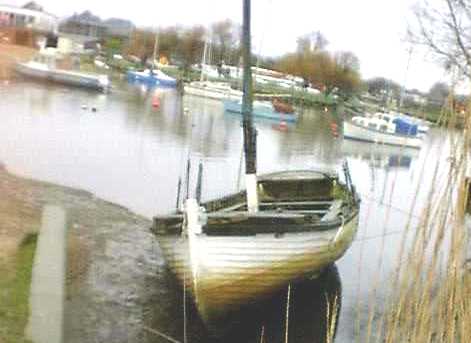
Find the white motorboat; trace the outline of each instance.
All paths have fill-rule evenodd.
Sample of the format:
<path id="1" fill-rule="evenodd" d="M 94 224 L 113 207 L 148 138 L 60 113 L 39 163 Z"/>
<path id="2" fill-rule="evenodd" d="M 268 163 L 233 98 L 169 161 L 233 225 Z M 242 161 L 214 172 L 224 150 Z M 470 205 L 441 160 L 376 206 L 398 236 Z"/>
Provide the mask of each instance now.
<path id="1" fill-rule="evenodd" d="M 54 48 L 49 48 L 44 50 L 31 61 L 23 63 L 17 63 L 16 68 L 17 72 L 22 75 L 31 78 L 44 81 L 50 81 L 67 85 L 75 86 L 97 90 L 105 92 L 109 90 L 110 86 L 110 82 L 107 75 L 94 74 L 70 70 L 64 69 L 59 67 L 58 62 L 63 57 L 58 54 Z"/>
<path id="2" fill-rule="evenodd" d="M 391 118 L 386 114 L 377 114 L 370 118 L 357 116 L 353 117 L 351 121 L 344 121 L 343 126 L 343 132 L 344 138 L 352 139 L 362 141 L 391 145 L 403 146 L 415 148 L 420 148 L 422 143 L 422 138 L 418 133 L 418 129 L 417 125 L 408 123 L 400 118 Z"/>

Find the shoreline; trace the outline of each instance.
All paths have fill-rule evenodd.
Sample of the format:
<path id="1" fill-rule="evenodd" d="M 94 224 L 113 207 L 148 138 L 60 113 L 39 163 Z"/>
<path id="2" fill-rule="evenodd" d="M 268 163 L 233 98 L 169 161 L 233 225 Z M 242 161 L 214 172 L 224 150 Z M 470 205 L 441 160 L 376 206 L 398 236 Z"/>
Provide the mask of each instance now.
<path id="1" fill-rule="evenodd" d="M 113 218 L 117 221 L 131 221 L 141 223 L 150 223 L 149 219 L 135 213 L 123 206 L 97 197 L 91 192 L 83 190 L 26 177 L 16 175 L 8 170 L 7 166 L 0 162 L 0 199 L 0 258 L 5 257 L 6 252 L 12 252 L 12 248 L 19 245 L 26 235 L 37 232 L 40 226 L 41 212 L 44 205 L 51 204 L 59 205 L 65 209 L 68 215 L 68 225 L 74 227 L 90 223 L 89 214 L 85 213 L 87 208 L 91 211 L 101 213 L 100 220 L 94 220 L 94 225 L 101 225 L 104 218 L 108 220 Z"/>
<path id="2" fill-rule="evenodd" d="M 19 61 L 23 62 L 29 60 L 36 54 L 37 50 L 28 47 L 11 44 L 0 43 L 0 80 L 9 81 L 14 75 L 15 64 Z"/>

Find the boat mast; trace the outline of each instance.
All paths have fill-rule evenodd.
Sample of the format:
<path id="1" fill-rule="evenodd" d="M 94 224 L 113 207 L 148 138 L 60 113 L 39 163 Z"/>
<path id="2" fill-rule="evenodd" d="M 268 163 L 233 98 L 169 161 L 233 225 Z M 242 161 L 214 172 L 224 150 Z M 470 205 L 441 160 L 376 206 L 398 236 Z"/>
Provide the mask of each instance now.
<path id="1" fill-rule="evenodd" d="M 158 45 L 158 27 L 156 30 L 154 43 L 153 54 L 153 62 L 152 60 L 153 69 L 155 69 L 156 65 L 156 61 Z"/>
<path id="2" fill-rule="evenodd" d="M 208 39 L 206 36 L 205 43 L 203 53 L 201 68 L 200 82 L 203 82 L 204 80 L 204 71 L 206 63 L 207 56 L 208 44 Z"/>
<path id="3" fill-rule="evenodd" d="M 243 0 L 243 17 L 242 40 L 243 72 L 243 97 L 242 102 L 243 124 L 243 132 L 245 159 L 246 179 L 247 204 L 249 212 L 258 212 L 258 195 L 257 188 L 256 165 L 256 132 L 253 127 L 253 119 L 252 112 L 253 108 L 252 99 L 252 82 L 251 59 L 251 31 L 250 27 L 251 13 L 251 0 Z"/>

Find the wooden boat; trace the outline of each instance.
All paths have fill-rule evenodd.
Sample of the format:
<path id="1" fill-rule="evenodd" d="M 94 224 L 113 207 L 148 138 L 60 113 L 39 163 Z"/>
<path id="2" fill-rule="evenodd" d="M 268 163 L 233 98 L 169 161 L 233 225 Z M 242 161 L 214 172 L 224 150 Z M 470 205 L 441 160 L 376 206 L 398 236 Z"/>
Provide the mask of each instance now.
<path id="1" fill-rule="evenodd" d="M 375 117 L 369 118 L 357 116 L 350 121 L 344 121 L 343 126 L 343 132 L 344 138 L 368 142 L 416 148 L 420 148 L 422 143 L 422 137 L 418 134 L 417 125 L 412 125 L 398 118 L 395 119 L 391 122 Z"/>
<path id="2" fill-rule="evenodd" d="M 44 81 L 49 81 L 77 87 L 81 87 L 106 92 L 110 89 L 110 82 L 108 76 L 81 72 L 70 70 L 62 69 L 57 66 L 57 60 L 61 58 L 57 53 L 47 49 L 37 56 L 31 61 L 23 63 L 18 63 L 16 66 L 16 71 L 20 74 L 29 78 Z"/>
<path id="3" fill-rule="evenodd" d="M 154 217 L 152 231 L 156 236 L 169 268 L 192 295 L 197 308 L 205 322 L 212 322 L 236 309 L 269 296 L 295 281 L 316 275 L 343 255 L 353 241 L 357 230 L 359 213 L 359 201 L 345 163 L 343 183 L 335 173 L 311 170 L 283 171 L 260 176 L 256 175 L 256 134 L 253 128 L 250 38 L 250 0 L 244 0 L 243 32 L 244 94 L 242 103 L 246 186 L 244 191 L 200 204 L 201 192 L 202 168 L 199 168 L 195 196 L 190 197 L 190 163 L 187 168 L 184 207 L 180 206 L 178 195 L 175 213 Z"/>
<path id="4" fill-rule="evenodd" d="M 184 212 L 178 212 L 167 216 L 155 217 L 152 232 L 156 235 L 168 265 L 180 281 L 193 295 L 197 306 L 204 319 L 211 320 L 227 313 L 232 309 L 273 294 L 291 282 L 318 274 L 343 255 L 354 239 L 358 224 L 359 202 L 352 185 L 341 184 L 336 176 L 316 171 L 289 171 L 266 175 L 259 178 L 257 188 L 260 198 L 259 212 L 251 213 L 247 210 L 246 193 L 242 192 L 202 204 L 198 211 L 197 219 L 200 223 L 199 229 L 192 231 L 185 230 L 185 221 L 190 220 Z"/>

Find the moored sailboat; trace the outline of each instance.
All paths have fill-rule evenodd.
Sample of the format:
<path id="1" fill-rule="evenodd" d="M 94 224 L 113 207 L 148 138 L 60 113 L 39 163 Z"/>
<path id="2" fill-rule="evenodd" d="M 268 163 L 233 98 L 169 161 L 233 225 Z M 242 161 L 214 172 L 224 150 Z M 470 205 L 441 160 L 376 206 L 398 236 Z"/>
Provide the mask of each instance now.
<path id="1" fill-rule="evenodd" d="M 150 69 L 140 70 L 128 70 L 126 75 L 129 83 L 138 83 L 146 85 L 152 87 L 162 87 L 175 88 L 177 85 L 177 80 L 174 78 L 166 74 L 161 70 L 156 68 L 156 63 L 158 44 L 158 35 L 156 32 L 153 53 L 152 62 L 152 66 Z"/>
<path id="2" fill-rule="evenodd" d="M 203 319 L 210 321 L 246 304 L 271 295 L 294 281 L 316 275 L 343 255 L 354 239 L 358 227 L 359 202 L 346 165 L 344 165 L 345 182 L 341 182 L 337 175 L 325 171 L 307 170 L 284 171 L 260 176 L 256 175 L 256 134 L 253 127 L 252 102 L 251 98 L 252 90 L 250 59 L 250 0 L 244 0 L 243 46 L 244 68 L 244 95 L 242 104 L 246 181 L 246 190 L 200 204 L 201 181 L 194 198 L 187 197 L 181 210 L 178 204 L 175 213 L 154 218 L 152 231 L 157 237 L 162 251 L 170 269 L 193 296 L 197 308 Z"/>

